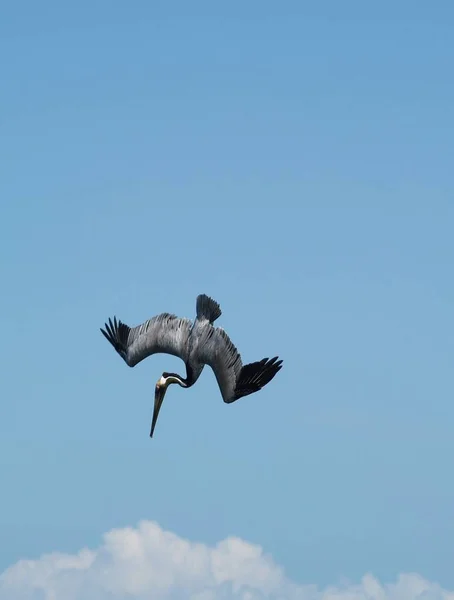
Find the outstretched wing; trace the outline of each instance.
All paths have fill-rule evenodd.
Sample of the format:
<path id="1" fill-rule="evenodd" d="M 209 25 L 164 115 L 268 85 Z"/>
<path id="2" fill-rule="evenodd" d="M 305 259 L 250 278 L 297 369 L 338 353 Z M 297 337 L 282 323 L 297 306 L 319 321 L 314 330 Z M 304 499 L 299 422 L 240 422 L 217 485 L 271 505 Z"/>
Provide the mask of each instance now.
<path id="1" fill-rule="evenodd" d="M 136 327 L 132 328 L 114 317 L 113 322 L 109 317 L 109 322 L 105 324 L 106 331 L 101 328 L 101 332 L 130 367 L 134 366 L 150 355 L 158 353 L 167 353 L 178 357 L 185 361 L 187 357 L 187 342 L 192 323 L 189 319 L 181 318 L 169 313 L 163 313 L 148 320 Z"/>
<path id="2" fill-rule="evenodd" d="M 210 327 L 205 329 L 205 337 L 200 341 L 198 359 L 212 368 L 216 377 L 224 402 L 231 403 L 244 396 L 257 392 L 271 380 L 281 368 L 282 361 L 275 357 L 271 359 L 266 358 L 243 366 L 240 354 L 225 331 L 221 328 Z"/>
<path id="3" fill-rule="evenodd" d="M 219 386 L 224 402 L 229 403 L 235 400 L 235 392 L 237 380 L 242 368 L 242 361 L 239 352 L 226 333 L 222 328 L 216 328 L 209 326 L 204 329 L 204 336 L 199 342 L 197 359 L 203 363 L 209 365 L 213 370 Z"/>

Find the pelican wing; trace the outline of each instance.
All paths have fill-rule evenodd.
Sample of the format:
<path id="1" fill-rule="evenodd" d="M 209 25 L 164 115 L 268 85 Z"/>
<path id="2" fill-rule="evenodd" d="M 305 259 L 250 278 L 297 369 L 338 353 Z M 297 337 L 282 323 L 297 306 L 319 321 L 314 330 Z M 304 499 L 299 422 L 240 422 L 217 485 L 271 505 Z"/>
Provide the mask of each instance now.
<path id="1" fill-rule="evenodd" d="M 188 319 L 167 313 L 163 313 L 148 320 L 136 327 L 132 328 L 114 317 L 113 322 L 109 317 L 109 322 L 105 324 L 105 330 L 101 328 L 101 332 L 130 367 L 134 366 L 150 355 L 160 353 L 166 353 L 179 357 L 186 362 L 187 356 L 187 341 L 193 323 Z"/>
<path id="2" fill-rule="evenodd" d="M 271 359 L 266 358 L 243 366 L 240 354 L 237 349 L 223 329 L 210 326 L 206 331 L 205 338 L 200 342 L 198 359 L 212 368 L 218 383 L 224 402 L 231 403 L 244 396 L 257 392 L 272 379 L 281 368 L 282 361 L 275 357 Z"/>
<path id="3" fill-rule="evenodd" d="M 215 328 L 210 326 L 205 329 L 205 337 L 200 341 L 198 359 L 212 368 L 221 392 L 224 402 L 228 403 L 233 402 L 234 399 L 237 380 L 242 368 L 242 362 L 241 357 L 237 349 L 230 339 L 226 332 L 221 328 Z"/>

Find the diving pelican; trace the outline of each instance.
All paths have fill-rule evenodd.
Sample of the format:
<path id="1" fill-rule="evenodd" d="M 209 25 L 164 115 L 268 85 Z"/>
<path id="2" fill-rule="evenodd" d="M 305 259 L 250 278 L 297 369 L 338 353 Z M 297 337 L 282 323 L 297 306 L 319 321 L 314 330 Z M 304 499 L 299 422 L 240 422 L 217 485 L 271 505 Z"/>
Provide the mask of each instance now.
<path id="1" fill-rule="evenodd" d="M 128 366 L 133 367 L 150 355 L 164 353 L 179 357 L 184 361 L 186 368 L 186 378 L 174 373 L 164 372 L 156 384 L 154 406 L 150 435 L 152 438 L 158 417 L 169 384 L 177 384 L 184 388 L 188 388 L 194 385 L 200 376 L 206 364 L 213 369 L 224 403 L 232 403 L 242 397 L 257 392 L 273 379 L 281 367 L 283 361 L 275 357 L 243 365 L 240 354 L 226 333 L 222 328 L 213 326 L 214 321 L 221 316 L 221 308 L 217 302 L 205 294 L 200 294 L 196 301 L 196 318 L 194 322 L 169 313 L 162 313 L 133 328 L 114 318 L 105 324 L 105 330 L 101 328 L 101 332 L 112 345 Z"/>

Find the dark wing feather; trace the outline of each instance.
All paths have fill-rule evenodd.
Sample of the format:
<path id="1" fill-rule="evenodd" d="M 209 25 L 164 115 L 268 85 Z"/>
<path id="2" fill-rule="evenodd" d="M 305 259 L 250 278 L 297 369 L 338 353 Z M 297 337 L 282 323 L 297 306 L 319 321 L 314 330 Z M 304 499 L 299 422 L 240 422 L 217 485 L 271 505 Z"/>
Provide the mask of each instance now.
<path id="1" fill-rule="evenodd" d="M 236 383 L 235 396 L 235 400 L 239 398 L 256 392 L 263 388 L 268 383 L 271 381 L 280 369 L 283 361 L 276 356 L 270 359 L 266 358 L 256 362 L 245 365 L 242 369 L 239 377 Z"/>
<path id="2" fill-rule="evenodd" d="M 134 366 L 150 355 L 160 353 L 166 353 L 179 357 L 186 362 L 187 356 L 187 341 L 193 323 L 188 319 L 167 313 L 163 313 L 148 320 L 136 327 L 132 328 L 118 320 L 114 317 L 113 322 L 109 317 L 109 322 L 105 324 L 105 331 L 101 327 L 101 332 L 130 367 Z"/>
<path id="3" fill-rule="evenodd" d="M 266 358 L 243 366 L 240 354 L 225 331 L 221 328 L 210 327 L 205 329 L 205 337 L 201 341 L 197 358 L 212 368 L 216 377 L 224 402 L 231 403 L 242 397 L 256 392 L 269 383 L 281 368 L 282 361 L 275 357 L 271 359 Z"/>

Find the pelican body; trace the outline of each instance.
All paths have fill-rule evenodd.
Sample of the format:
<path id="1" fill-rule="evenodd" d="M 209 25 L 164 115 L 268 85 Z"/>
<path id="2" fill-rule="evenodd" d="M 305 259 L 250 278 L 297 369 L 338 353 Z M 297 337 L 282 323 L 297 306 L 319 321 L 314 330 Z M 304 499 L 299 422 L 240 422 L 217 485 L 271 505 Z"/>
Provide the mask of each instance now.
<path id="1" fill-rule="evenodd" d="M 201 294 L 196 299 L 196 317 L 194 321 L 168 313 L 162 313 L 133 328 L 114 318 L 105 324 L 105 330 L 101 328 L 101 332 L 112 345 L 128 366 L 133 367 L 149 356 L 158 353 L 165 353 L 179 357 L 184 361 L 186 368 L 186 378 L 174 373 L 164 372 L 156 384 L 153 416 L 150 433 L 152 438 L 157 420 L 168 386 L 175 383 L 186 389 L 193 386 L 201 375 L 205 365 L 209 365 L 213 370 L 224 402 L 229 404 L 244 396 L 257 392 L 272 380 L 281 367 L 283 361 L 275 357 L 270 359 L 266 358 L 256 362 L 243 365 L 239 352 L 223 329 L 212 325 L 222 314 L 219 304 L 207 295 Z"/>

